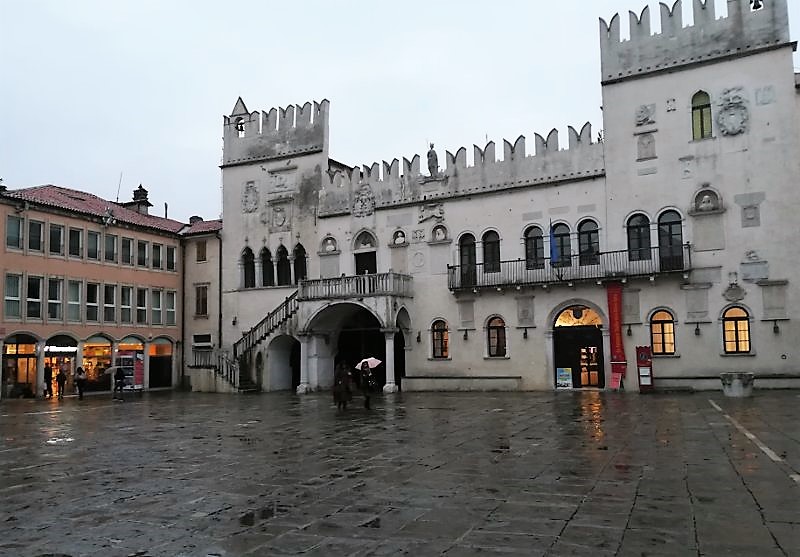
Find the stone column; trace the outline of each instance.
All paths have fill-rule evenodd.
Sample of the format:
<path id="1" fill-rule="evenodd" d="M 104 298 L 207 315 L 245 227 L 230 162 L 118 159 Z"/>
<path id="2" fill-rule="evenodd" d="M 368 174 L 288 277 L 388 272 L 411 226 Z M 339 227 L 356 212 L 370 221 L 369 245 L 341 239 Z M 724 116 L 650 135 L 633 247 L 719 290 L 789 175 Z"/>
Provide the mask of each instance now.
<path id="1" fill-rule="evenodd" d="M 310 391 L 308 373 L 308 365 L 311 340 L 311 335 L 300 335 L 301 350 L 300 359 L 300 383 L 297 388 L 296 393 L 299 394 L 306 394 Z"/>
<path id="2" fill-rule="evenodd" d="M 265 286 L 263 279 L 263 273 L 262 260 L 258 253 L 255 257 L 254 267 L 255 269 L 255 285 L 261 287 Z"/>
<path id="3" fill-rule="evenodd" d="M 36 375 L 35 395 L 38 397 L 44 387 L 45 348 L 46 346 L 46 340 L 36 341 L 37 372 Z"/>
<path id="4" fill-rule="evenodd" d="M 395 380 L 394 351 L 394 338 L 397 331 L 394 329 L 384 329 L 383 331 L 385 338 L 385 355 L 386 383 L 383 388 L 383 392 L 387 394 L 392 393 L 396 393 L 398 390 Z"/>
<path id="5" fill-rule="evenodd" d="M 150 378 L 150 345 L 151 345 L 150 341 L 145 341 L 144 345 L 143 364 L 144 369 L 143 390 L 149 390 Z"/>
<path id="6" fill-rule="evenodd" d="M 83 367 L 84 345 L 84 341 L 78 341 L 77 345 L 76 356 L 76 362 L 75 369 L 77 372 L 77 367 Z"/>
<path id="7" fill-rule="evenodd" d="M 295 284 L 295 271 L 294 264 L 295 258 L 294 254 L 290 254 L 288 257 L 289 264 L 290 268 L 290 284 L 293 285 Z"/>

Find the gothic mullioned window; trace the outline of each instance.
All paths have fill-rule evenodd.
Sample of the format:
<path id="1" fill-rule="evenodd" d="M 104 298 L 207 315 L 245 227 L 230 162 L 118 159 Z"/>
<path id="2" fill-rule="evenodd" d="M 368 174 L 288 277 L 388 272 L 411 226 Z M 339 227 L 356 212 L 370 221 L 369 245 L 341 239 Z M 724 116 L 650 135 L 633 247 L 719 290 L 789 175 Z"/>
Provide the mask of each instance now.
<path id="1" fill-rule="evenodd" d="M 656 355 L 675 355 L 675 338 L 674 327 L 675 323 L 673 315 L 668 311 L 664 310 L 660 310 L 653 314 L 650 322 L 651 340 L 652 353 Z"/>
<path id="2" fill-rule="evenodd" d="M 246 247 L 242 253 L 241 261 L 243 274 L 243 288 L 253 288 L 256 286 L 255 281 L 255 260 L 253 252 L 249 247 Z"/>
<path id="3" fill-rule="evenodd" d="M 291 268 L 288 256 L 288 251 L 285 246 L 282 245 L 278 247 L 276 252 L 277 260 L 277 284 L 280 286 L 287 286 L 291 284 Z"/>
<path id="4" fill-rule="evenodd" d="M 751 352 L 749 315 L 747 311 L 740 307 L 731 307 L 723 313 L 723 330 L 724 352 L 727 354 L 746 354 Z"/>
<path id="5" fill-rule="evenodd" d="M 692 97 L 692 114 L 693 140 L 707 139 L 712 137 L 712 116 L 710 95 L 703 91 L 699 91 Z"/>
<path id="6" fill-rule="evenodd" d="M 261 285 L 266 287 L 270 287 L 275 285 L 274 269 L 271 252 L 268 248 L 264 247 L 260 253 L 260 257 L 262 277 Z"/>
<path id="7" fill-rule="evenodd" d="M 578 227 L 579 247 L 579 258 L 581 266 L 590 265 L 595 265 L 599 263 L 600 248 L 599 241 L 599 233 L 597 224 L 589 219 L 580 223 Z"/>
<path id="8" fill-rule="evenodd" d="M 433 355 L 433 359 L 445 359 L 449 358 L 449 332 L 447 322 L 443 320 L 438 320 L 433 323 L 431 328 Z"/>
<path id="9" fill-rule="evenodd" d="M 498 233 L 494 231 L 489 231 L 484 234 L 482 239 L 483 245 L 483 257 L 484 273 L 491 273 L 500 272 L 500 239 Z"/>
<path id="10" fill-rule="evenodd" d="M 299 285 L 299 281 L 303 280 L 307 278 L 307 270 L 306 251 L 302 245 L 298 243 L 294 249 L 294 267 L 295 283 Z"/>

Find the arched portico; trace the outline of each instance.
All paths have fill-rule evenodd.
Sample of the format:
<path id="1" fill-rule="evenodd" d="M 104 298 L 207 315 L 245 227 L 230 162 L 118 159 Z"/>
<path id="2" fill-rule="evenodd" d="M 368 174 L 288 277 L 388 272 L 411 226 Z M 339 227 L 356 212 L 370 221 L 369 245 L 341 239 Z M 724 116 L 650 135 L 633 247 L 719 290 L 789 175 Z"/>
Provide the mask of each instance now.
<path id="1" fill-rule="evenodd" d="M 267 391 L 286 391 L 296 389 L 300 384 L 300 341 L 289 335 L 279 335 L 270 342 L 266 350 L 266 363 L 262 366 L 263 374 L 255 379 L 261 384 L 263 389 Z M 258 364 L 259 353 L 256 359 L 256 374 L 260 372 Z"/>

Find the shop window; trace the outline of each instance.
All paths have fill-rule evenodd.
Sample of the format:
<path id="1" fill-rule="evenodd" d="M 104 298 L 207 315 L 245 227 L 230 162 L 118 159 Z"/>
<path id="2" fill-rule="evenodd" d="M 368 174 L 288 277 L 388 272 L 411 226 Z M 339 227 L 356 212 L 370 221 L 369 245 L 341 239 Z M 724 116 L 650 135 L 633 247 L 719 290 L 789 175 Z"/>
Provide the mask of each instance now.
<path id="1" fill-rule="evenodd" d="M 152 269 L 162 269 L 162 257 L 163 245 L 154 243 L 152 246 Z"/>
<path id="2" fill-rule="evenodd" d="M 692 114 L 693 140 L 700 140 L 712 137 L 712 117 L 710 96 L 705 91 L 699 91 L 692 97 Z"/>
<path id="3" fill-rule="evenodd" d="M 136 301 L 137 308 L 136 311 L 136 323 L 142 325 L 147 324 L 147 306 L 148 290 L 145 288 L 137 288 Z"/>
<path id="4" fill-rule="evenodd" d="M 653 314 L 650 323 L 652 353 L 655 355 L 675 355 L 675 334 L 674 330 L 675 322 L 674 317 L 669 311 L 661 310 Z"/>
<path id="5" fill-rule="evenodd" d="M 129 286 L 120 286 L 120 322 L 126 324 L 132 323 L 132 309 L 133 287 Z"/>
<path id="6" fill-rule="evenodd" d="M 431 331 L 432 338 L 433 358 L 436 359 L 445 359 L 449 358 L 449 332 L 447 322 L 443 320 L 437 320 L 432 324 Z"/>
<path id="7" fill-rule="evenodd" d="M 106 234 L 105 239 L 104 260 L 108 262 L 117 262 L 117 236 L 112 234 Z"/>
<path id="8" fill-rule="evenodd" d="M 30 220 L 28 222 L 28 251 L 43 252 L 43 233 L 44 223 L 38 221 Z"/>
<path id="9" fill-rule="evenodd" d="M 26 297 L 26 317 L 29 319 L 42 319 L 42 287 L 43 277 L 28 276 L 27 280 Z"/>
<path id="10" fill-rule="evenodd" d="M 488 357 L 505 357 L 507 353 L 506 344 L 506 332 L 504 320 L 500 317 L 494 317 L 488 321 L 487 330 L 488 352 Z"/>
<path id="11" fill-rule="evenodd" d="M 732 307 L 724 312 L 723 319 L 724 350 L 726 354 L 745 354 L 750 353 L 751 349 L 749 313 L 741 307 Z"/>
<path id="12" fill-rule="evenodd" d="M 7 216 L 6 229 L 6 246 L 9 248 L 22 249 L 23 225 L 23 220 L 18 217 L 9 215 Z"/>
<path id="13" fill-rule="evenodd" d="M 61 320 L 63 317 L 63 286 L 64 282 L 62 279 L 54 278 L 48 278 L 48 320 Z"/>
<path id="14" fill-rule="evenodd" d="M 64 255 L 64 227 L 60 225 L 49 224 L 49 253 L 53 255 Z"/>
<path id="15" fill-rule="evenodd" d="M 148 267 L 148 242 L 144 241 L 137 241 L 137 265 L 140 267 Z"/>
<path id="16" fill-rule="evenodd" d="M 121 263 L 125 265 L 133 265 L 133 239 L 129 238 L 121 238 Z"/>
<path id="17" fill-rule="evenodd" d="M 628 256 L 630 261 L 642 261 L 651 259 L 650 222 L 648 217 L 642 214 L 638 214 L 630 217 L 627 223 Z"/>
<path id="18" fill-rule="evenodd" d="M 104 372 L 111 366 L 112 358 L 112 349 L 110 341 L 103 337 L 95 336 L 97 337 L 91 337 L 84 343 L 82 366 L 87 375 L 86 391 L 95 391 L 110 390 L 111 386 L 111 375 Z"/>
<path id="19" fill-rule="evenodd" d="M 104 293 L 103 298 L 104 310 L 103 321 L 107 323 L 116 323 L 116 285 L 110 284 L 106 284 L 104 287 Z"/>
<path id="20" fill-rule="evenodd" d="M 253 251 L 248 246 L 242 251 L 241 261 L 243 276 L 243 288 L 253 288 L 256 286 L 255 281 L 255 264 Z"/>
<path id="21" fill-rule="evenodd" d="M 207 259 L 206 251 L 207 249 L 207 240 L 198 240 L 195 245 L 196 245 L 196 262 L 205 262 Z"/>
<path id="22" fill-rule="evenodd" d="M 168 271 L 176 271 L 176 247 L 172 246 L 168 246 L 166 249 L 166 267 Z"/>
<path id="23" fill-rule="evenodd" d="M 153 325 L 162 325 L 162 291 L 153 289 L 151 295 L 151 320 Z"/>
<path id="24" fill-rule="evenodd" d="M 165 294 L 165 324 L 168 326 L 176 326 L 176 292 L 172 291 L 167 291 Z"/>
<path id="25" fill-rule="evenodd" d="M 295 284 L 299 284 L 300 281 L 307 278 L 307 270 L 306 251 L 302 245 L 298 243 L 294 249 L 294 272 Z"/>
<path id="26" fill-rule="evenodd" d="M 579 224 L 578 228 L 579 250 L 579 264 L 583 266 L 599 264 L 600 253 L 599 238 L 599 233 L 597 224 L 594 221 L 586 220 Z"/>
<path id="27" fill-rule="evenodd" d="M 21 298 L 22 276 L 17 274 L 8 274 L 5 276 L 4 297 L 4 316 L 7 318 L 21 318 Z"/>
<path id="28" fill-rule="evenodd" d="M 493 273 L 500 272 L 500 239 L 498 233 L 494 231 L 489 231 L 484 234 L 482 239 L 483 251 L 483 265 L 485 273 Z"/>
<path id="29" fill-rule="evenodd" d="M 525 232 L 525 249 L 526 269 L 540 269 L 544 267 L 544 240 L 542 230 L 536 226 L 531 226 Z"/>
<path id="30" fill-rule="evenodd" d="M 69 229 L 68 250 L 69 256 L 72 257 L 81 258 L 83 254 L 83 230 L 79 229 L 71 228 Z"/>
<path id="31" fill-rule="evenodd" d="M 278 247 L 276 252 L 277 258 L 277 284 L 281 286 L 291 285 L 291 268 L 288 256 L 288 251 L 285 246 L 282 245 Z"/>
<path id="32" fill-rule="evenodd" d="M 86 288 L 86 320 L 89 322 L 99 322 L 99 297 L 100 285 L 96 283 L 87 283 Z"/>
<path id="33" fill-rule="evenodd" d="M 93 260 L 99 260 L 100 254 L 100 235 L 98 232 L 88 231 L 87 234 L 87 253 L 86 258 Z"/>
<path id="34" fill-rule="evenodd" d="M 262 275 L 261 280 L 262 286 L 270 287 L 275 285 L 274 268 L 271 252 L 268 248 L 264 247 L 260 252 L 260 259 Z"/>
<path id="35" fill-rule="evenodd" d="M 196 304 L 195 311 L 195 315 L 202 317 L 208 316 L 208 285 L 197 285 L 195 288 L 195 298 Z"/>
<path id="36" fill-rule="evenodd" d="M 71 322 L 81 322 L 81 305 L 82 283 L 83 282 L 70 280 L 67 286 L 67 319 Z"/>

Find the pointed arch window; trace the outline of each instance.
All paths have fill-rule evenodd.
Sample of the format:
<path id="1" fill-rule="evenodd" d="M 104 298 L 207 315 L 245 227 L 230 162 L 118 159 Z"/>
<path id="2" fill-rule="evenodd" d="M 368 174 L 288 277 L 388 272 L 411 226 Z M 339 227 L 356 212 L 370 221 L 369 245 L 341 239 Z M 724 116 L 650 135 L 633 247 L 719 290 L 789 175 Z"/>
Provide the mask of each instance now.
<path id="1" fill-rule="evenodd" d="M 638 214 L 630 217 L 627 223 L 628 254 L 630 261 L 642 261 L 651 259 L 650 221 L 646 215 Z"/>
<path id="2" fill-rule="evenodd" d="M 581 266 L 591 265 L 595 265 L 599 264 L 600 251 L 599 238 L 599 232 L 597 224 L 593 221 L 589 220 L 585 220 L 579 224 L 578 228 L 579 246 L 579 262 Z"/>
<path id="3" fill-rule="evenodd" d="M 275 285 L 274 267 L 270 250 L 264 246 L 260 253 L 260 257 L 262 276 L 262 286 L 271 287 Z"/>
<path id="4" fill-rule="evenodd" d="M 507 353 L 506 342 L 506 332 L 504 320 L 500 317 L 494 317 L 488 321 L 487 330 L 488 354 L 489 357 L 505 357 Z"/>
<path id="5" fill-rule="evenodd" d="M 653 314 L 650 324 L 652 353 L 656 355 L 675 355 L 675 335 L 674 328 L 675 322 L 674 317 L 669 311 L 661 310 Z"/>
<path id="6" fill-rule="evenodd" d="M 294 272 L 295 284 L 299 284 L 300 281 L 307 279 L 307 267 L 306 250 L 299 242 L 294 249 Z"/>
<path id="7" fill-rule="evenodd" d="M 288 251 L 285 246 L 281 245 L 276 251 L 277 263 L 276 265 L 277 269 L 277 284 L 280 286 L 284 286 L 291 285 L 291 268 L 288 255 Z"/>
<path id="8" fill-rule="evenodd" d="M 484 234 L 482 239 L 483 247 L 483 264 L 485 273 L 493 273 L 500 272 L 500 239 L 498 233 L 494 231 L 489 231 Z"/>
<path id="9" fill-rule="evenodd" d="M 433 355 L 433 359 L 445 359 L 449 358 L 449 332 L 447 322 L 443 320 L 438 320 L 433 323 L 431 328 Z"/>
<path id="10" fill-rule="evenodd" d="M 684 263 L 683 259 L 682 220 L 680 215 L 675 211 L 666 211 L 659 218 L 658 222 L 659 244 L 659 254 L 661 271 L 671 271 L 682 270 Z"/>
<path id="11" fill-rule="evenodd" d="M 570 229 L 566 224 L 560 223 L 553 226 L 551 241 L 555 244 L 555 248 L 551 247 L 551 265 L 558 267 L 567 267 L 571 266 L 571 252 Z"/>
<path id="12" fill-rule="evenodd" d="M 699 91 L 692 97 L 692 115 L 693 139 L 698 140 L 707 139 L 712 137 L 712 116 L 710 95 L 703 91 Z"/>
<path id="13" fill-rule="evenodd" d="M 542 230 L 536 226 L 531 226 L 525 232 L 525 249 L 526 269 L 540 269 L 544 267 L 544 240 Z"/>
<path id="14" fill-rule="evenodd" d="M 253 252 L 248 246 L 243 250 L 241 260 L 243 276 L 243 288 L 255 288 L 255 260 Z"/>
<path id="15" fill-rule="evenodd" d="M 745 354 L 750 353 L 751 349 L 749 313 L 741 307 L 731 307 L 723 313 L 723 328 L 724 352 L 727 354 Z"/>

